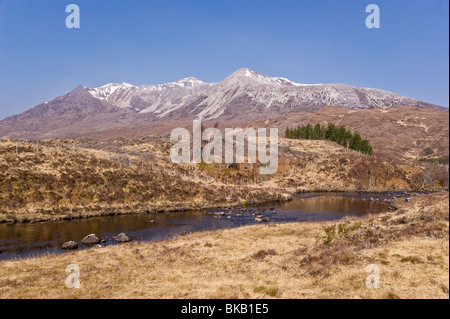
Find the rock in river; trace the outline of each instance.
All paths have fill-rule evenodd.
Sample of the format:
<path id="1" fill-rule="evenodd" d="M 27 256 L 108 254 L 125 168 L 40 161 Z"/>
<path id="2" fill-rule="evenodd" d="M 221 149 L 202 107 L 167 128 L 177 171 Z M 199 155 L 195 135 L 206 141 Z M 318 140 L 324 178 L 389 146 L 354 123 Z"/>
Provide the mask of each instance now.
<path id="1" fill-rule="evenodd" d="M 67 241 L 69 242 L 65 242 L 62 246 L 62 249 L 71 250 L 77 249 L 78 247 L 78 243 L 74 241 Z"/>
<path id="2" fill-rule="evenodd" d="M 121 233 L 116 236 L 112 238 L 114 239 L 114 240 L 118 242 L 128 242 L 132 240 L 124 233 Z"/>
<path id="3" fill-rule="evenodd" d="M 100 241 L 100 240 L 95 234 L 91 234 L 82 239 L 82 244 L 89 245 L 94 245 L 99 243 Z"/>

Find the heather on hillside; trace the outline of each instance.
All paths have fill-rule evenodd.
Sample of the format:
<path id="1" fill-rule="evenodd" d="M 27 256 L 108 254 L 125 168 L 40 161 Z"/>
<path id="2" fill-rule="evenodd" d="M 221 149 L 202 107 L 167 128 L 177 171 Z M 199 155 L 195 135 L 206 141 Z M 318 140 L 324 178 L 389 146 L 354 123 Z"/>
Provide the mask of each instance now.
<path id="1" fill-rule="evenodd" d="M 345 126 L 340 126 L 338 127 L 334 124 L 329 122 L 327 126 L 317 123 L 314 127 L 309 123 L 306 125 L 299 126 L 295 129 L 288 128 L 287 126 L 285 134 L 286 138 L 297 139 L 331 140 L 350 149 L 369 155 L 373 155 L 373 149 L 370 143 L 367 139 L 362 139 L 361 135 L 357 131 L 353 133 L 345 128 Z"/>

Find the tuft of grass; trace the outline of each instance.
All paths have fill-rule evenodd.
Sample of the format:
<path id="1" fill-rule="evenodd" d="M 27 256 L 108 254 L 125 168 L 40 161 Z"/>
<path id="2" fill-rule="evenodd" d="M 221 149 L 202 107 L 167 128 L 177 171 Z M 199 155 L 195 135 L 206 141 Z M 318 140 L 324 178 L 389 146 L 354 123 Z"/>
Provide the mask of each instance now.
<path id="1" fill-rule="evenodd" d="M 338 229 L 338 234 L 346 234 L 352 231 L 354 231 L 358 229 L 362 226 L 362 222 L 356 222 L 354 225 L 350 226 L 350 227 L 345 224 L 339 224 Z"/>
<path id="2" fill-rule="evenodd" d="M 419 158 L 419 161 L 422 162 L 434 163 L 445 164 L 449 165 L 449 158 L 447 157 L 434 157 L 432 158 Z"/>
<path id="3" fill-rule="evenodd" d="M 338 261 L 339 264 L 348 265 L 353 263 L 356 259 L 356 255 L 350 252 L 349 253 L 345 253 L 337 257 Z"/>
<path id="4" fill-rule="evenodd" d="M 387 294 L 386 294 L 384 298 L 385 299 L 402 299 L 396 294 L 391 292 Z"/>
<path id="5" fill-rule="evenodd" d="M 264 294 L 271 297 L 277 297 L 280 293 L 278 288 L 276 287 L 271 287 L 259 286 L 254 288 L 253 292 L 257 294 Z"/>
<path id="6" fill-rule="evenodd" d="M 422 262 L 419 257 L 415 256 L 409 256 L 407 257 L 402 257 L 400 261 L 405 263 L 408 262 L 412 263 L 413 264 L 418 264 Z"/>
<path id="7" fill-rule="evenodd" d="M 444 284 L 442 284 L 441 288 L 443 292 L 443 293 L 448 294 L 449 294 L 449 287 Z"/>
<path id="8" fill-rule="evenodd" d="M 266 256 L 275 255 L 277 254 L 275 250 L 271 249 L 269 250 L 261 250 L 254 254 L 252 257 L 257 260 L 261 260 L 265 258 Z"/>
<path id="9" fill-rule="evenodd" d="M 331 225 L 333 226 L 324 226 L 323 228 L 325 232 L 326 237 L 325 242 L 325 244 L 331 244 L 332 240 L 333 242 L 334 237 L 336 234 L 336 225 Z"/>

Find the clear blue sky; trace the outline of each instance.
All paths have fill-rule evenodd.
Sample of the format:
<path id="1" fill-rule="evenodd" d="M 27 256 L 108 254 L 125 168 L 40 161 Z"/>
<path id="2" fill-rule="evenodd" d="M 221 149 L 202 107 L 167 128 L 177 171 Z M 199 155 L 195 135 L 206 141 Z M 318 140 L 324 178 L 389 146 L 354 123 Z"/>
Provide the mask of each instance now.
<path id="1" fill-rule="evenodd" d="M 112 82 L 129 82 L 137 85 L 162 83 L 193 76 L 207 82 L 218 82 L 240 67 L 247 67 L 264 74 L 285 77 L 299 83 L 343 83 L 363 87 L 376 87 L 447 107 L 449 102 L 449 0 L 443 0 L 223 0 L 122 0 L 70 0 L 0 0 L 0 119 L 26 110 L 38 104 L 68 92 L 79 84 L 90 87 L 96 87 Z M 65 6 L 71 3 L 79 4 L 81 14 L 81 29 L 67 29 Z M 367 29 L 365 6 L 371 3 L 379 5 L 381 12 L 381 29 Z"/>

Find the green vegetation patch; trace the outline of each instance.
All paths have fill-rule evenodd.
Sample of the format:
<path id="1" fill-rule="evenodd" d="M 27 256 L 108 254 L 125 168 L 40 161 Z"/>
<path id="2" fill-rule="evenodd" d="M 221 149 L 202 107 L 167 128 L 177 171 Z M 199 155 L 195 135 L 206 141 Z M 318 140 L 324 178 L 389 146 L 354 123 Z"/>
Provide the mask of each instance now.
<path id="1" fill-rule="evenodd" d="M 373 155 L 373 149 L 369 141 L 365 139 L 362 139 L 361 135 L 357 132 L 352 133 L 351 131 L 346 129 L 344 125 L 338 127 L 334 124 L 329 122 L 327 126 L 317 123 L 314 127 L 309 123 L 306 125 L 298 126 L 295 130 L 287 127 L 285 134 L 286 138 L 295 139 L 329 140 L 338 143 L 351 149 L 369 155 Z"/>

